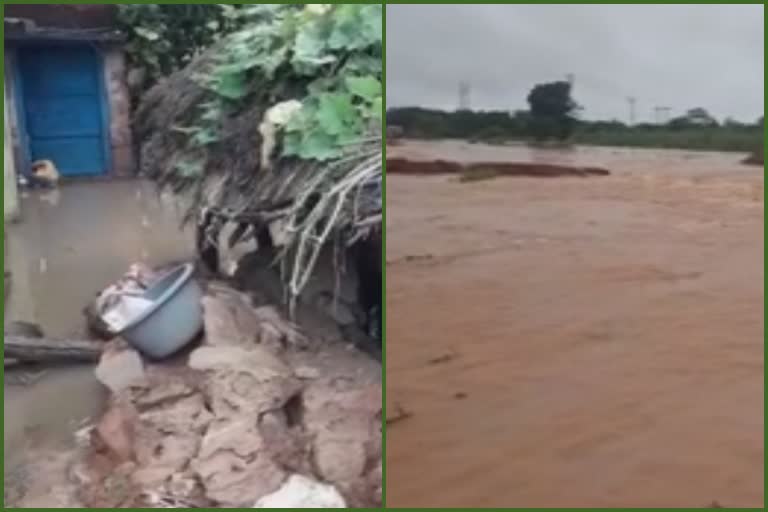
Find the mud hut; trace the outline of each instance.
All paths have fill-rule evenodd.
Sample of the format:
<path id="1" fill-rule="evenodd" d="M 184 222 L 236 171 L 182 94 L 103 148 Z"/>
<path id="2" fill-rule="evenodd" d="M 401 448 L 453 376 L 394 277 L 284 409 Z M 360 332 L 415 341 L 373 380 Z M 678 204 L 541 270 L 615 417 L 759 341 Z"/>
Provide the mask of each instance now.
<path id="1" fill-rule="evenodd" d="M 286 300 L 292 311 L 328 247 L 333 245 L 336 264 L 343 253 L 353 256 L 359 280 L 357 301 L 363 306 L 370 330 L 380 317 L 381 265 L 381 45 L 381 5 L 308 6 L 303 10 L 289 6 L 254 6 L 254 24 L 229 36 L 198 57 L 190 65 L 157 84 L 145 94 L 135 114 L 135 136 L 140 146 L 140 167 L 143 175 L 189 199 L 190 207 L 185 220 L 198 222 L 198 249 L 203 260 L 216 269 L 220 234 L 227 225 L 237 225 L 228 244 L 257 240 L 258 248 L 273 251 L 280 268 Z M 286 24 L 298 22 L 298 30 L 285 31 Z"/>

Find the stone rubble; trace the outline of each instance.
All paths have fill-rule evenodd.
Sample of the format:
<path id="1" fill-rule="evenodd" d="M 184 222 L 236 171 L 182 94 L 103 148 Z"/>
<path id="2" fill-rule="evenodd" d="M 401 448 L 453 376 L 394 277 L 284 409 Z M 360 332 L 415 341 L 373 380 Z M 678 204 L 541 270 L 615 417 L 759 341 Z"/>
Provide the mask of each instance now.
<path id="1" fill-rule="evenodd" d="M 98 366 L 95 371 L 96 376 L 112 393 L 118 393 L 125 389 L 143 382 L 144 376 L 144 365 L 141 357 L 136 351 L 130 350 L 108 350 L 104 352 Z"/>
<path id="2" fill-rule="evenodd" d="M 179 507 L 332 508 L 381 507 L 381 447 L 382 395 L 380 366 L 363 354 L 350 353 L 340 342 L 313 347 L 317 354 L 306 350 L 308 339 L 271 307 L 253 308 L 248 296 L 219 284 L 211 287 L 203 302 L 206 334 L 201 346 L 163 363 L 147 362 L 120 341 L 109 344 L 96 375 L 112 392 L 109 407 L 92 432 L 87 455 L 77 469 L 82 501 L 89 507 Z"/>

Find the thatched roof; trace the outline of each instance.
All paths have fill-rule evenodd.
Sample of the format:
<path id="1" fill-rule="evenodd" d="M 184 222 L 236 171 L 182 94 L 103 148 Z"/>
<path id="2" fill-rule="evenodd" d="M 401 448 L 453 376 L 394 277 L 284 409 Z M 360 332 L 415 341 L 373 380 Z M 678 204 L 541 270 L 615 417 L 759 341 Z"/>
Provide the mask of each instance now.
<path id="1" fill-rule="evenodd" d="M 293 269 L 287 278 L 293 297 L 299 294 L 313 268 L 319 248 L 328 240 L 330 231 L 338 232 L 348 244 L 373 232 L 380 233 L 382 205 L 381 177 L 382 161 L 381 127 L 371 126 L 366 139 L 350 146 L 341 157 L 325 162 L 277 156 L 268 168 L 263 168 L 261 151 L 262 137 L 259 128 L 267 110 L 275 104 L 296 96 L 291 87 L 302 88 L 306 85 L 299 83 L 253 97 L 238 110 L 229 112 L 221 119 L 218 140 L 194 151 L 205 152 L 198 155 L 190 154 L 188 135 L 178 129 L 190 125 L 212 93 L 196 83 L 195 77 L 211 65 L 209 51 L 149 90 L 142 98 L 134 119 L 134 131 L 139 144 L 141 173 L 163 187 L 191 197 L 191 206 L 185 218 L 189 220 L 202 211 L 213 211 L 225 218 L 268 224 L 282 219 L 287 240 L 284 255 L 291 254 L 288 266 Z M 197 156 L 205 163 L 202 173 L 187 174 L 179 163 Z"/>
<path id="2" fill-rule="evenodd" d="M 190 193 L 194 195 L 193 210 L 203 205 L 221 209 L 235 216 L 287 208 L 310 181 L 317 178 L 319 172 L 332 173 L 335 164 L 289 158 L 279 158 L 268 171 L 261 168 L 259 149 L 263 140 L 258 127 L 269 105 L 255 103 L 222 119 L 220 141 L 207 147 L 205 179 L 185 177 L 176 167 L 177 162 L 190 156 L 185 144 L 187 136 L 173 128 L 187 126 L 201 104 L 207 101 L 209 93 L 192 78 L 211 64 L 203 54 L 185 68 L 157 84 L 144 95 L 135 115 L 134 130 L 140 145 L 141 174 L 158 183 L 160 187 L 169 187 L 177 193 Z M 380 173 L 365 186 L 362 216 L 368 217 L 380 214 L 381 210 Z M 370 140 L 355 150 L 374 156 L 381 150 L 381 135 L 373 127 Z"/>

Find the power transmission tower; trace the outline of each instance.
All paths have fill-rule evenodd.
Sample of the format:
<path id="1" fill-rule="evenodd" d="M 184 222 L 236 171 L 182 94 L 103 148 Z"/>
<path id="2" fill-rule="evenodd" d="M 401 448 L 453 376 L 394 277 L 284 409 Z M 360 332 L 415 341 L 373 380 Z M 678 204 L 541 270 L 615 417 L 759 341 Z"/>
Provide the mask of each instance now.
<path id="1" fill-rule="evenodd" d="M 629 108 L 629 124 L 634 126 L 635 122 L 635 111 L 637 98 L 635 97 L 627 97 L 627 100 Z"/>
<path id="2" fill-rule="evenodd" d="M 459 110 L 470 110 L 471 106 L 471 85 L 467 81 L 462 81 L 459 85 Z"/>

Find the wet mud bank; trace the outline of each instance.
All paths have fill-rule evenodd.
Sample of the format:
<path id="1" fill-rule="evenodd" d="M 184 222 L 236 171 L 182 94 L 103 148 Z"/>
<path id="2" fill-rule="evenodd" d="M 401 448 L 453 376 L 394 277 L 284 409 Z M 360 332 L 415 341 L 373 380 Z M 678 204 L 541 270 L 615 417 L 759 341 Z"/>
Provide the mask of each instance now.
<path id="1" fill-rule="evenodd" d="M 753 165 L 764 165 L 764 148 L 760 148 L 752 154 L 742 161 L 744 164 Z"/>
<path id="2" fill-rule="evenodd" d="M 504 176 L 515 177 L 538 177 L 542 178 L 571 177 L 609 176 L 610 170 L 594 167 L 582 167 L 529 162 L 482 162 L 464 163 L 443 160 L 421 161 L 398 158 L 389 158 L 387 162 L 387 173 L 418 176 L 450 175 L 454 174 L 461 175 L 463 180 L 470 181 Z"/>

